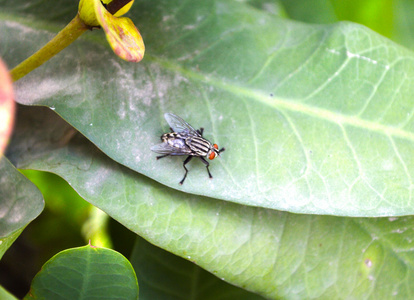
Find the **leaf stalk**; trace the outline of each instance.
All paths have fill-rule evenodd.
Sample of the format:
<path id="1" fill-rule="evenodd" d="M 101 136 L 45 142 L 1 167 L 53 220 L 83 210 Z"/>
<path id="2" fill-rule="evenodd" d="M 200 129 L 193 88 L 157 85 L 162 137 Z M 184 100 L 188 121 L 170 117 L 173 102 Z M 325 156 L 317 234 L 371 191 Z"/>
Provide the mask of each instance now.
<path id="1" fill-rule="evenodd" d="M 14 82 L 23 77 L 50 59 L 73 42 L 82 34 L 87 30 L 90 29 L 81 19 L 77 13 L 74 19 L 51 40 L 39 50 L 11 70 L 11 75 Z"/>

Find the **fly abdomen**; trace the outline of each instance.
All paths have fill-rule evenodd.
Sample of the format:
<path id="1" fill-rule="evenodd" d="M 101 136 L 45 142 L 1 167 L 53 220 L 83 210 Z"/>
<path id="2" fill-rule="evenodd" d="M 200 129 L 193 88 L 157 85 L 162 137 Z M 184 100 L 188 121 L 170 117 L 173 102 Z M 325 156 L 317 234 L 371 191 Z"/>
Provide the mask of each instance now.
<path id="1" fill-rule="evenodd" d="M 185 141 L 187 145 L 194 154 L 194 155 L 199 156 L 207 156 L 208 153 L 211 147 L 211 143 L 204 139 L 205 138 L 197 137 L 190 137 L 185 139 Z"/>
<path id="2" fill-rule="evenodd" d="M 163 134 L 161 138 L 164 143 L 166 143 L 172 147 L 180 149 L 187 148 L 187 147 L 184 140 L 179 134 L 175 133 L 165 133 L 167 134 Z"/>

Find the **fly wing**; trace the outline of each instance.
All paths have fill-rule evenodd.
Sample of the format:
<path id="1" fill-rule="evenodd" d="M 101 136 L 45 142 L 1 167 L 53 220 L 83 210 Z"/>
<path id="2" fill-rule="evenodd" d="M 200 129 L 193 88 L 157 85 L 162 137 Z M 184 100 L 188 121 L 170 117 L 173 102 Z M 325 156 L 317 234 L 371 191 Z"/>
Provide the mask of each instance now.
<path id="1" fill-rule="evenodd" d="M 150 148 L 151 151 L 161 154 L 178 155 L 190 155 L 188 154 L 192 152 L 187 148 L 182 148 L 174 147 L 166 143 L 162 143 L 155 145 Z"/>
<path id="2" fill-rule="evenodd" d="M 166 120 L 170 126 L 175 132 L 180 133 L 184 133 L 188 135 L 199 136 L 201 136 L 192 126 L 176 115 L 175 115 L 171 113 L 165 113 L 164 116 Z"/>

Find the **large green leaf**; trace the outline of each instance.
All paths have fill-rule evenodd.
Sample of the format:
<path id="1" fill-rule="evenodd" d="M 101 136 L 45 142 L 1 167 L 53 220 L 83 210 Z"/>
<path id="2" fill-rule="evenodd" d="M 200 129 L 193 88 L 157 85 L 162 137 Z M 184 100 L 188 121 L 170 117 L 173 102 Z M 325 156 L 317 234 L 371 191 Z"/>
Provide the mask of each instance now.
<path id="1" fill-rule="evenodd" d="M 65 250 L 57 254 L 47 262 L 33 280 L 30 291 L 24 299 L 65 299 L 69 300 L 76 299 L 130 299 L 128 300 L 138 299 L 138 283 L 133 268 L 126 258 L 117 252 L 109 249 L 93 247 L 89 245 L 83 247 Z"/>
<path id="2" fill-rule="evenodd" d="M 413 298 L 414 262 L 412 250 L 414 217 L 388 218 L 352 218 L 291 214 L 268 209 L 240 205 L 205 197 L 188 194 L 173 190 L 116 163 L 101 152 L 79 134 L 71 135 L 71 139 L 66 138 L 71 128 L 46 108 L 20 108 L 16 131 L 21 134 L 15 136 L 10 146 L 11 159 L 20 167 L 43 170 L 55 173 L 64 178 L 86 200 L 105 211 L 128 228 L 156 245 L 174 253 L 199 265 L 224 280 L 273 299 L 282 298 L 387 298 L 397 295 L 403 299 Z"/>
<path id="3" fill-rule="evenodd" d="M 87 33 L 84 38 L 17 83 L 17 98 L 20 103 L 42 105 L 51 107 L 114 160 L 164 184 L 187 192 L 240 203 L 294 212 L 359 216 L 405 215 L 414 213 L 412 183 L 414 158 L 411 154 L 414 143 L 412 119 L 413 54 L 362 26 L 346 23 L 320 26 L 304 24 L 283 19 L 241 1 L 141 1 L 135 3 L 130 15 L 144 36 L 147 52 L 143 62 L 139 64 L 125 63 L 114 57 L 101 32 Z M 149 149 L 169 127 L 162 116 L 164 112 L 174 112 L 196 127 L 205 127 L 205 137 L 227 149 L 220 158 L 210 163 L 214 180 L 209 180 L 204 165 L 197 161 L 190 163 L 188 178 L 182 187 L 177 184 L 183 175 L 182 160 L 176 157 L 157 161 Z M 29 55 L 51 37 L 52 33 L 38 29 L 46 27 L 55 32 L 57 23 L 38 22 L 43 13 L 20 5 L 23 1 L 6 2 L 5 9 L 10 14 L 2 16 L 0 51 L 11 66 Z M 54 6 L 53 22 L 58 11 L 67 12 L 66 1 Z"/>
<path id="4" fill-rule="evenodd" d="M 0 161 L 0 258 L 29 223 L 40 214 L 43 209 L 44 205 L 43 197 L 37 188 L 8 161 L 4 156 Z"/>

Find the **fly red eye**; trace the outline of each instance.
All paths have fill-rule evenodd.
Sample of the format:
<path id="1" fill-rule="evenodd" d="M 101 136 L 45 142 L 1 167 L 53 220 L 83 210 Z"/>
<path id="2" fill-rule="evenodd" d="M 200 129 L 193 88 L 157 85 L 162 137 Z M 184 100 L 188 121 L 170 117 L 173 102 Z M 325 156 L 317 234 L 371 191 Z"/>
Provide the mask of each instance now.
<path id="1" fill-rule="evenodd" d="M 209 159 L 212 160 L 216 157 L 216 153 L 213 151 L 212 151 L 209 156 Z"/>
<path id="2" fill-rule="evenodd" d="M 216 144 L 215 144 L 212 146 L 216 149 L 218 149 L 218 145 Z"/>

